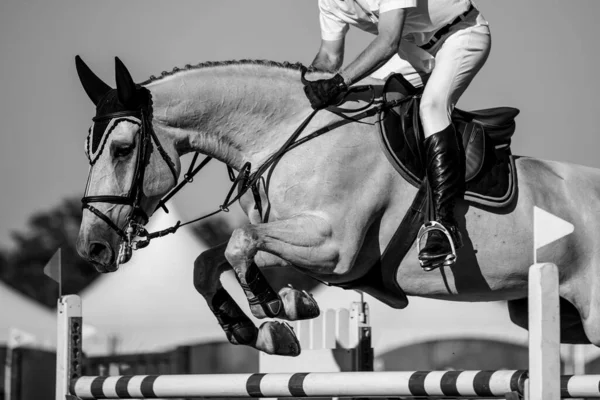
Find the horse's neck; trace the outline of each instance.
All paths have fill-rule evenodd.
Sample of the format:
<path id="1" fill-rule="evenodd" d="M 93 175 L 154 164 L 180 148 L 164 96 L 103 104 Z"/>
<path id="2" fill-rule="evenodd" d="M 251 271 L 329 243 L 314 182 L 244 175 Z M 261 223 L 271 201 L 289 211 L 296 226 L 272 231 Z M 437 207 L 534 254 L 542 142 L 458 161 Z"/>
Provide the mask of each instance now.
<path id="1" fill-rule="evenodd" d="M 148 88 L 152 92 L 154 125 L 172 137 L 180 154 L 192 151 L 199 151 L 237 168 L 249 161 L 255 167 L 280 147 L 295 128 L 310 112 L 309 104 L 302 92 L 298 71 L 253 65 L 232 65 L 185 71 L 149 84 Z"/>

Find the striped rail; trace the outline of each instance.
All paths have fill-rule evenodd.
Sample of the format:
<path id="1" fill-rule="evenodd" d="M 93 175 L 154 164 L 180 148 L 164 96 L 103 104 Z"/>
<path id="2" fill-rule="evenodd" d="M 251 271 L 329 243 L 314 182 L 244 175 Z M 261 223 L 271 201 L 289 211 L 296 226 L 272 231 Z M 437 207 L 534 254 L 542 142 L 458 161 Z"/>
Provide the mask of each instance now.
<path id="1" fill-rule="evenodd" d="M 493 398 L 502 397 L 511 392 L 523 393 L 526 371 L 434 371 L 430 372 L 357 372 L 245 374 L 129 376 L 101 377 L 80 377 L 72 383 L 72 393 L 82 399 L 107 398 L 166 398 L 189 397 L 275 397 L 279 398 L 294 397 L 334 397 L 407 396 Z"/>
<path id="2" fill-rule="evenodd" d="M 327 373 L 233 374 L 195 375 L 162 375 L 95 377 L 81 377 L 72 382 L 72 393 L 81 399 L 110 398 L 168 398 L 191 397 L 275 397 L 279 398 L 292 397 L 365 397 L 376 396 L 397 397 L 492 398 L 501 398 L 513 392 L 523 395 L 527 372 L 523 370 L 503 370 L 499 371 L 426 371 L 404 372 L 349 372 Z M 561 376 L 561 397 L 566 398 L 600 397 L 600 375 L 583 375 L 579 376 Z"/>
<path id="3" fill-rule="evenodd" d="M 354 372 L 273 373 L 253 374 L 126 376 L 81 376 L 81 302 L 77 296 L 67 296 L 60 299 L 58 310 L 59 317 L 57 357 L 57 385 L 56 400 L 106 398 L 242 397 L 248 398 L 263 397 L 405 397 L 483 398 L 515 398 L 524 396 L 526 400 L 556 400 L 560 398 L 600 398 L 600 375 L 584 375 L 560 376 L 559 335 L 558 270 L 554 264 L 535 264 L 530 268 L 529 283 L 530 373 L 523 370 L 477 371 Z"/>

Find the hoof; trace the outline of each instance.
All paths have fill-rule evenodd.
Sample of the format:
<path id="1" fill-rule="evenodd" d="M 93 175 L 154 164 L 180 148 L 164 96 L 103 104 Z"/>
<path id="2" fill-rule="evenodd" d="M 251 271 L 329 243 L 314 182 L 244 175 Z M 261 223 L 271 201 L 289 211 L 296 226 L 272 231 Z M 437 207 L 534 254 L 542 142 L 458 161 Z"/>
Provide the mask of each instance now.
<path id="1" fill-rule="evenodd" d="M 267 321 L 260 326 L 258 333 L 256 344 L 257 349 L 266 353 L 269 354 L 294 357 L 299 355 L 301 351 L 300 344 L 292 328 L 286 323 L 274 321 Z"/>
<path id="2" fill-rule="evenodd" d="M 286 319 L 291 321 L 309 319 L 317 318 L 320 314 L 320 310 L 318 304 L 310 294 L 305 291 L 301 291 L 289 286 L 281 289 L 278 293 L 283 302 L 285 311 Z"/>

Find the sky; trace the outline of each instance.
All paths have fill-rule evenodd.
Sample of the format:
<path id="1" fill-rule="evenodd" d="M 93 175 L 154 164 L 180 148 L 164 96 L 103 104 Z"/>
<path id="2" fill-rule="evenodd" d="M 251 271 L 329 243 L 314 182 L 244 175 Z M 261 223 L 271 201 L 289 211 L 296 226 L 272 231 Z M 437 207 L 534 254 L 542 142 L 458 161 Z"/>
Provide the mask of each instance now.
<path id="1" fill-rule="evenodd" d="M 318 49 L 320 39 L 317 0 L 170 0 L 87 1 L 73 0 L 3 0 L 0 4 L 0 206 L 0 247 L 11 247 L 10 232 L 24 229 L 30 214 L 55 207 L 65 197 L 81 197 L 89 168 L 83 152 L 83 143 L 95 109 L 81 87 L 74 67 L 74 55 L 80 54 L 93 71 L 114 87 L 114 55 L 121 58 L 136 81 L 190 63 L 248 58 L 310 63 Z M 509 105 L 521 109 L 512 146 L 513 153 L 598 167 L 599 133 L 595 123 L 600 112 L 600 81 L 595 74 L 599 61 L 596 20 L 600 12 L 600 0 L 561 1 L 555 0 L 478 0 L 476 4 L 491 25 L 492 51 L 487 63 L 457 105 L 465 110 Z M 229 187 L 225 167 L 215 162 L 191 187 L 177 197 L 176 205 L 185 218 L 216 208 Z M 352 28 L 346 42 L 346 62 L 358 54 L 373 37 Z"/>

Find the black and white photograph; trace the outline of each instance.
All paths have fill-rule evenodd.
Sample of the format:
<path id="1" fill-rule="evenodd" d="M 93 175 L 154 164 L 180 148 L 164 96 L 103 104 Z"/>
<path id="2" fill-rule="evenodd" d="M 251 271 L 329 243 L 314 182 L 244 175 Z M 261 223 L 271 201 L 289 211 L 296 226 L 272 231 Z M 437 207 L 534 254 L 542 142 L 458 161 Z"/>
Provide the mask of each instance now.
<path id="1" fill-rule="evenodd" d="M 254 398 L 391 398 L 546 400 L 600 398 L 600 104 L 598 0 L 557 1 L 531 0 L 130 0 L 80 1 L 4 0 L 0 6 L 0 184 L 0 360 L 0 400 L 28 400 Z"/>

